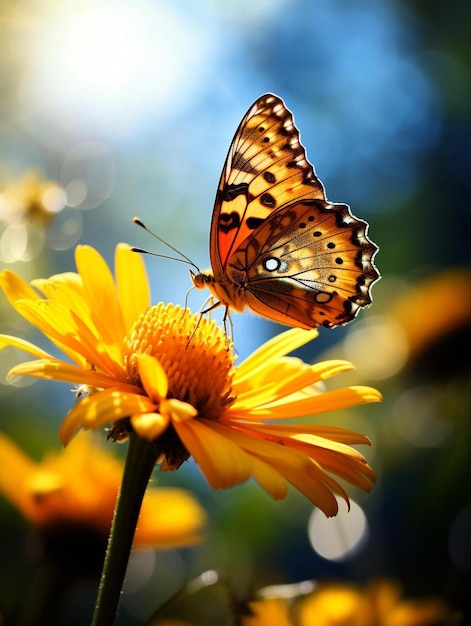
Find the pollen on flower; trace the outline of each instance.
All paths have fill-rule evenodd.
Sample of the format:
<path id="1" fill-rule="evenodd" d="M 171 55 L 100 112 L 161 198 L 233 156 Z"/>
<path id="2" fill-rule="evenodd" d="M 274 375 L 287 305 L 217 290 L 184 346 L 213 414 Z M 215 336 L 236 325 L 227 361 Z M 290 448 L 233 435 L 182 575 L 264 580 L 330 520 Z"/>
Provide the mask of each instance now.
<path id="1" fill-rule="evenodd" d="M 141 314 L 125 341 L 123 351 L 123 360 L 127 370 L 129 382 L 140 385 L 137 361 L 137 355 L 146 353 L 156 358 L 164 370 L 168 380 L 168 398 L 176 398 L 191 405 L 207 419 L 219 419 L 222 410 L 234 401 L 232 394 L 232 383 L 234 360 L 233 352 L 228 345 L 227 336 L 216 323 L 172 304 L 166 305 L 160 303 Z"/>

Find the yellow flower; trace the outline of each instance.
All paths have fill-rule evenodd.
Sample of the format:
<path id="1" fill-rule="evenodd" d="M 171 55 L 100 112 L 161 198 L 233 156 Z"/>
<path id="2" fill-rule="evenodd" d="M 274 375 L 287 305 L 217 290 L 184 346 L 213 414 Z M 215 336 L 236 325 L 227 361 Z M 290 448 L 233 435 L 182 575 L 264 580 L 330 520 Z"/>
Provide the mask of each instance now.
<path id="1" fill-rule="evenodd" d="M 109 534 L 113 513 L 123 471 L 122 463 L 98 446 L 89 434 L 81 434 L 64 450 L 47 454 L 39 463 L 31 459 L 6 436 L 0 432 L 0 492 L 33 526 L 51 533 L 60 528 L 62 534 L 67 527 L 76 531 L 81 528 L 95 533 L 105 541 Z M 204 512 L 191 495 L 182 489 L 162 488 L 149 488 L 145 496 L 135 536 L 134 545 L 162 548 L 190 545 L 200 540 L 205 520 Z"/>
<path id="2" fill-rule="evenodd" d="M 247 607 L 240 619 L 241 626 L 293 626 L 293 622 L 290 615 L 290 606 L 288 602 L 285 598 L 268 598 L 261 600 L 256 600 L 249 602 Z"/>
<path id="3" fill-rule="evenodd" d="M 375 624 L 373 608 L 361 592 L 354 587 L 346 584 L 333 584 L 322 586 L 300 602 L 297 613 L 300 626 L 332 626 L 338 624 L 345 624 L 349 626 L 374 626 Z"/>
<path id="4" fill-rule="evenodd" d="M 398 299 L 389 312 L 390 317 L 404 330 L 412 357 L 425 353 L 440 342 L 448 341 L 461 331 L 463 338 L 471 323 L 471 272 L 464 268 L 454 268 L 441 271 L 405 290 L 405 295 Z"/>
<path id="5" fill-rule="evenodd" d="M 310 594 L 293 596 L 290 590 L 300 585 L 283 585 L 276 587 L 279 595 L 267 594 L 263 589 L 259 594 L 260 598 L 249 602 L 239 615 L 240 626 L 268 626 L 274 624 L 278 626 L 429 626 L 447 622 L 451 619 L 451 613 L 442 600 L 435 598 L 426 598 L 419 600 L 404 600 L 401 595 L 401 589 L 397 583 L 387 580 L 380 580 L 372 583 L 363 589 L 347 583 L 320 584 Z"/>
<path id="6" fill-rule="evenodd" d="M 122 243 L 116 249 L 115 280 L 101 255 L 91 247 L 79 246 L 76 251 L 77 273 L 64 273 L 28 284 L 8 269 L 0 274 L 0 283 L 14 308 L 40 330 L 71 359 L 72 364 L 56 358 L 27 341 L 12 336 L 0 336 L 0 346 L 11 345 L 28 351 L 37 359 L 14 367 L 9 375 L 28 375 L 86 385 L 90 393 L 76 404 L 65 418 L 59 435 L 66 445 L 79 429 L 98 429 L 112 422 L 111 437 L 121 441 L 132 428 L 141 437 L 154 442 L 162 470 L 175 469 L 192 454 L 212 488 L 227 488 L 253 477 L 274 498 L 286 497 L 288 482 L 296 487 L 330 516 L 337 513 L 336 492 L 348 501 L 347 493 L 333 475 L 367 491 L 376 477 L 365 458 L 349 444 L 369 444 L 368 439 L 359 433 L 331 426 L 280 424 L 280 420 L 313 415 L 382 399 L 379 392 L 369 387 L 351 387 L 325 392 L 317 383 L 354 367 L 348 362 L 335 360 L 309 365 L 287 354 L 317 336 L 317 332 L 292 329 L 267 342 L 237 367 L 225 333 L 213 322 L 175 306 L 159 304 L 151 308 L 148 283 L 142 259 Z"/>
<path id="7" fill-rule="evenodd" d="M 13 181 L 0 188 L 0 221 L 6 224 L 11 224 L 19 221 L 28 222 L 33 220 L 46 225 L 60 211 L 64 208 L 66 201 L 66 194 L 60 185 L 54 181 L 44 179 L 39 172 L 32 170 L 25 174 L 18 180 Z"/>
<path id="8" fill-rule="evenodd" d="M 333 626 L 339 624 L 347 624 L 351 626 L 432 626 L 451 618 L 450 612 L 440 599 L 430 598 L 419 600 L 404 600 L 401 596 L 401 590 L 398 584 L 391 581 L 386 580 L 373 583 L 364 590 L 359 589 L 352 585 L 344 584 L 328 584 L 321 586 L 315 591 L 300 602 L 297 612 L 297 619 L 296 624 L 300 626 Z"/>

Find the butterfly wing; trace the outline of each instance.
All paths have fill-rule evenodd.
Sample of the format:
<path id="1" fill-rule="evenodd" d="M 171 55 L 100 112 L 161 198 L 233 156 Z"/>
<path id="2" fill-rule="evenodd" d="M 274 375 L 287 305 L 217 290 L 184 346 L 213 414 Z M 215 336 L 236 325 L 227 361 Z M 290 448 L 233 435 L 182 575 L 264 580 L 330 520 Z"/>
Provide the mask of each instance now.
<path id="1" fill-rule="evenodd" d="M 212 219 L 210 239 L 211 264 L 215 280 L 219 282 L 224 280 L 228 260 L 247 238 L 270 216 L 280 208 L 293 201 L 308 198 L 325 199 L 323 186 L 306 157 L 306 152 L 299 139 L 299 132 L 294 123 L 293 116 L 279 97 L 266 93 L 254 103 L 242 120 L 236 132 L 228 153 L 219 184 Z"/>
<path id="2" fill-rule="evenodd" d="M 227 268 L 228 279 L 245 286 L 246 304 L 257 314 L 287 325 L 310 328 L 322 325 L 330 328 L 351 321 L 361 307 L 371 303 L 370 287 L 380 277 L 372 261 L 378 248 L 367 236 L 368 223 L 354 217 L 346 204 L 333 204 L 321 199 L 314 199 L 293 203 L 264 221 L 253 234 L 230 258 Z"/>

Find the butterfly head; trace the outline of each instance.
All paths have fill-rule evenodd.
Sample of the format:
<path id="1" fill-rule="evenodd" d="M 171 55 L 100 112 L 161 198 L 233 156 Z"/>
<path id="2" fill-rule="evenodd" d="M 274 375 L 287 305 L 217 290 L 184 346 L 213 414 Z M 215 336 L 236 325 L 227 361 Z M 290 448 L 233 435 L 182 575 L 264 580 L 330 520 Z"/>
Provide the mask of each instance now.
<path id="1" fill-rule="evenodd" d="M 208 288 L 214 298 L 216 298 L 218 305 L 226 306 L 226 311 L 231 309 L 239 313 L 243 311 L 246 305 L 246 301 L 244 293 L 245 289 L 243 284 L 238 284 L 228 280 L 217 280 L 211 270 L 195 273 L 190 269 L 190 275 L 194 286 L 198 289 Z"/>
<path id="2" fill-rule="evenodd" d="M 207 287 L 211 289 L 211 286 L 214 282 L 214 277 L 211 270 L 199 271 L 196 273 L 190 270 L 190 276 L 194 286 L 198 289 L 203 289 Z"/>

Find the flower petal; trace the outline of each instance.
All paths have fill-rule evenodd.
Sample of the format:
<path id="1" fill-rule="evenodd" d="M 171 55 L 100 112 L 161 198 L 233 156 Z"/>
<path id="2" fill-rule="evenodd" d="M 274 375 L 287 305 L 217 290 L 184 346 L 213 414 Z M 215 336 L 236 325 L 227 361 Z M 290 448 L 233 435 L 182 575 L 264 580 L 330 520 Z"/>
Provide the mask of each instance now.
<path id="1" fill-rule="evenodd" d="M 197 421 L 208 424 L 211 428 L 251 454 L 256 453 L 264 456 L 268 459 L 275 455 L 280 455 L 284 456 L 286 462 L 291 464 L 294 468 L 300 469 L 306 466 L 309 462 L 307 455 L 300 453 L 292 448 L 286 448 L 277 441 L 270 440 L 263 436 L 258 434 L 255 429 L 241 428 L 228 426 L 223 424 L 201 419 Z"/>
<path id="2" fill-rule="evenodd" d="M 98 388 L 106 388 L 115 387 L 119 381 L 115 379 L 99 373 L 92 369 L 73 365 L 59 360 L 53 359 L 52 357 L 46 360 L 41 359 L 22 363 L 15 366 L 8 372 L 8 377 L 15 376 L 33 376 L 44 379 L 62 381 L 81 385 L 83 384 Z M 120 390 L 132 393 L 139 393 L 140 389 L 133 385 L 124 383 L 119 383 Z"/>
<path id="3" fill-rule="evenodd" d="M 0 493 L 16 506 L 26 517 L 29 515 L 31 508 L 30 500 L 23 487 L 35 469 L 35 463 L 20 450 L 13 441 L 0 432 L 0 456 L 2 460 L 0 464 Z"/>
<path id="4" fill-rule="evenodd" d="M 129 332 L 134 323 L 145 309 L 151 306 L 150 290 L 144 263 L 141 255 L 131 251 L 131 247 L 126 244 L 121 243 L 116 247 L 115 256 L 115 272 L 119 301 L 121 305 L 126 331 Z"/>
<path id="5" fill-rule="evenodd" d="M 376 389 L 364 386 L 352 386 L 346 388 L 324 392 L 316 396 L 305 398 L 291 402 L 289 397 L 281 401 L 268 404 L 262 407 L 252 409 L 251 414 L 252 418 L 283 419 L 313 415 L 325 412 L 341 409 L 372 402 L 380 402 L 382 398 L 381 394 Z M 239 413 L 238 409 L 235 405 L 228 410 L 228 415 L 233 419 L 243 419 L 247 416 L 247 412 L 243 411 Z"/>
<path id="6" fill-rule="evenodd" d="M 201 540 L 206 518 L 205 512 L 193 497 L 183 489 L 171 488 L 160 488 L 156 489 L 147 489 L 143 502 L 136 530 L 134 543 L 141 546 L 146 545 L 164 547 L 168 547 L 189 545 Z"/>
<path id="7" fill-rule="evenodd" d="M 269 462 L 266 462 L 254 456 L 251 457 L 252 475 L 256 482 L 275 499 L 284 499 L 288 492 L 288 486 L 287 482 L 280 472 L 273 467 Z"/>
<path id="8" fill-rule="evenodd" d="M 241 363 L 237 368 L 237 382 L 242 383 L 247 376 L 252 377 L 261 368 L 272 361 L 287 354 L 304 345 L 318 336 L 318 331 L 315 329 L 307 330 L 296 328 L 292 328 L 271 339 L 260 347 Z"/>
<path id="9" fill-rule="evenodd" d="M 172 420 L 180 422 L 192 419 L 198 415 L 198 410 L 189 403 L 173 398 L 162 400 L 160 404 L 160 410 L 165 413 L 171 416 Z"/>
<path id="10" fill-rule="evenodd" d="M 274 437 L 282 437 L 292 435 L 298 435 L 300 439 L 306 434 L 311 435 L 335 442 L 347 444 L 362 444 L 371 445 L 370 440 L 364 435 L 355 431 L 339 427 L 332 426 L 301 424 L 303 425 L 258 423 L 249 425 L 259 432 L 267 434 Z"/>
<path id="11" fill-rule="evenodd" d="M 123 375 L 120 353 L 116 354 L 116 350 L 111 351 L 115 353 L 110 355 L 105 344 L 92 331 L 74 312 L 66 308 L 61 302 L 38 300 L 37 302 L 27 301 L 18 301 L 17 310 L 29 321 L 38 328 L 66 354 L 74 361 L 82 365 L 86 362 L 91 363 L 109 375 L 120 379 Z"/>
<path id="12" fill-rule="evenodd" d="M 146 353 L 136 355 L 140 380 L 148 396 L 156 402 L 163 398 L 166 398 L 168 390 L 168 381 L 165 371 L 159 361 L 154 357 Z"/>
<path id="13" fill-rule="evenodd" d="M 327 517 L 335 516 L 338 511 L 338 504 L 332 490 L 345 498 L 348 504 L 348 497 L 344 490 L 313 461 L 304 470 L 294 470 L 290 465 L 285 463 L 283 457 L 275 457 L 271 462 L 286 479 L 291 484 L 295 487 L 324 512 Z"/>
<path id="14" fill-rule="evenodd" d="M 114 280 L 111 271 L 103 258 L 92 246 L 77 246 L 75 256 L 77 268 L 83 281 L 84 289 L 94 323 L 103 342 L 108 345 L 121 345 L 126 330 L 116 291 Z M 102 312 L 107 311 L 106 317 Z"/>
<path id="15" fill-rule="evenodd" d="M 297 488 L 328 515 L 335 515 L 337 511 L 337 501 L 333 495 L 332 490 L 346 498 L 346 493 L 336 481 L 325 473 L 321 466 L 303 452 L 291 447 L 284 446 L 277 442 L 269 441 L 252 436 L 248 433 L 226 428 L 227 436 L 239 445 L 253 457 L 258 458 L 272 467 L 289 482 Z M 224 427 L 215 423 L 212 427 L 220 432 Z"/>
<path id="16" fill-rule="evenodd" d="M 237 395 L 237 407 L 249 410 L 281 399 L 291 395 L 290 402 L 294 401 L 292 395 L 302 390 L 304 391 L 303 398 L 307 395 L 306 390 L 320 381 L 352 369 L 353 365 L 347 361 L 326 361 L 312 366 L 308 366 L 302 362 L 294 364 L 287 368 L 286 358 L 283 363 L 273 364 L 273 372 L 267 371 L 266 383 L 258 380 L 251 381 L 253 388 Z M 319 392 L 311 395 L 319 395 Z"/>
<path id="17" fill-rule="evenodd" d="M 131 422 L 134 430 L 139 436 L 149 441 L 153 440 L 163 433 L 163 432 L 167 427 L 169 423 L 169 418 L 157 412 L 153 412 L 149 413 L 141 413 L 132 417 Z"/>
<path id="18" fill-rule="evenodd" d="M 60 440 L 65 446 L 80 429 L 99 428 L 109 423 L 128 417 L 142 413 L 150 413 L 158 409 L 146 396 L 124 392 L 111 388 L 85 397 L 69 412 L 62 423 L 60 430 Z"/>
<path id="19" fill-rule="evenodd" d="M 40 298 L 38 294 L 29 284 L 16 274 L 10 270 L 3 270 L 0 274 L 0 284 L 12 306 L 16 308 L 15 304 L 17 300 L 28 299 L 35 301 Z"/>
<path id="20" fill-rule="evenodd" d="M 13 336 L 7 335 L 0 335 L 0 349 L 1 349 L 7 346 L 11 346 L 25 351 L 39 358 L 50 359 L 54 358 L 46 352 L 41 349 L 33 344 L 27 341 Z"/>
<path id="21" fill-rule="evenodd" d="M 251 464 L 249 456 L 227 437 L 220 434 L 212 428 L 214 424 L 205 420 L 191 420 L 184 422 L 175 422 L 174 426 L 185 447 L 201 468 L 212 488 L 227 488 L 246 481 L 251 476 Z"/>
<path id="22" fill-rule="evenodd" d="M 89 307 L 86 301 L 81 277 L 75 272 L 65 272 L 51 276 L 47 279 L 36 279 L 32 281 L 32 285 L 39 289 L 44 295 L 46 299 L 53 300 L 61 303 L 68 308 L 76 312 L 80 318 L 86 319 L 89 324 L 90 312 Z"/>

